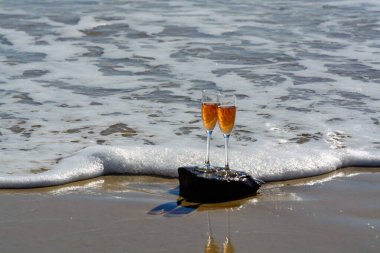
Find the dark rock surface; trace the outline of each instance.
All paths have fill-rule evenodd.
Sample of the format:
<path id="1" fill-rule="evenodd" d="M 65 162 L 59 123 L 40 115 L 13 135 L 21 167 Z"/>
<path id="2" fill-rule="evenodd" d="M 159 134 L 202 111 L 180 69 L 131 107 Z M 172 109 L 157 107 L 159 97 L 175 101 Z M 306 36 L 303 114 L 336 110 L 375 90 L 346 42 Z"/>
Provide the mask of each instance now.
<path id="1" fill-rule="evenodd" d="M 211 173 L 205 173 L 201 171 L 198 171 L 196 166 L 190 167 L 182 167 L 178 168 L 180 187 L 180 196 L 184 197 L 187 200 L 192 202 L 207 203 L 212 203 L 229 201 L 255 195 L 257 191 L 264 182 L 260 180 L 252 178 L 252 177 L 245 173 L 240 171 L 231 170 L 229 174 L 218 171 Z"/>

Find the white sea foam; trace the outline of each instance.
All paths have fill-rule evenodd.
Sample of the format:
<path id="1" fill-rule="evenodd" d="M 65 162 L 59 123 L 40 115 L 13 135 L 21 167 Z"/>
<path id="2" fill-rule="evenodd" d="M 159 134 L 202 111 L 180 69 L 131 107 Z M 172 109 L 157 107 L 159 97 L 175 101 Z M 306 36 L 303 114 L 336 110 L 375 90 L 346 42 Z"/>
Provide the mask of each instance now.
<path id="1" fill-rule="evenodd" d="M 115 147 L 95 146 L 84 149 L 70 157 L 64 159 L 49 171 L 43 173 L 30 175 L 21 175 L 10 177 L 0 177 L 0 188 L 25 188 L 58 185 L 70 182 L 87 179 L 103 175 L 116 174 L 141 175 L 148 175 L 177 178 L 177 167 L 199 164 L 204 154 L 198 149 L 186 148 L 134 146 Z M 232 159 L 230 163 L 232 167 L 268 182 L 273 181 L 306 177 L 318 175 L 329 172 L 341 167 L 356 166 L 380 166 L 380 154 L 373 155 L 366 152 L 347 150 L 343 152 L 324 152 L 320 150 L 311 150 L 300 156 L 296 156 L 294 150 L 271 148 L 268 150 L 263 150 L 247 152 L 246 150 L 231 152 Z M 222 160 L 221 155 L 216 155 L 216 159 Z"/>

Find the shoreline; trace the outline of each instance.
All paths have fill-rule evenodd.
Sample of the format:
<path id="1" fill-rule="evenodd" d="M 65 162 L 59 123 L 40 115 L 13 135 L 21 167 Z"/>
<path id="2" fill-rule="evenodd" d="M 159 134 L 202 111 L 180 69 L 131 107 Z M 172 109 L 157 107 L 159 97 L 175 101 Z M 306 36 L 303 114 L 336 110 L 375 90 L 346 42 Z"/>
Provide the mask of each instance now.
<path id="1" fill-rule="evenodd" d="M 241 200 L 218 204 L 195 205 L 191 202 L 177 206 L 178 180 L 151 177 L 129 176 L 106 176 L 60 186 L 42 188 L 11 190 L 0 190 L 0 198 L 2 205 L 0 216 L 2 223 L 0 230 L 0 250 L 4 252 L 109 252 L 215 252 L 217 246 L 222 253 L 223 244 L 227 252 L 337 252 L 378 252 L 380 248 L 380 167 L 374 168 L 346 168 L 317 177 L 270 183 L 264 185 L 256 196 Z"/>

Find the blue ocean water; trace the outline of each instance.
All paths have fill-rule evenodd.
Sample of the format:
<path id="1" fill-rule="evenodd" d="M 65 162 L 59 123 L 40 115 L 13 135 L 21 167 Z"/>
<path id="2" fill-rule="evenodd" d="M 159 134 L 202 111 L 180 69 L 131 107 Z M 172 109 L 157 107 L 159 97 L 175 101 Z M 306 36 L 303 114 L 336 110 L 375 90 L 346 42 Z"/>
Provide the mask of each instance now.
<path id="1" fill-rule="evenodd" d="M 155 175 L 169 177 L 177 177 L 177 167 L 202 163 L 205 153 L 205 135 L 200 116 L 200 98 L 202 89 L 212 89 L 236 95 L 238 108 L 236 124 L 230 140 L 231 168 L 243 170 L 266 181 L 281 180 L 322 174 L 345 166 L 380 166 L 380 2 L 375 0 L 295 1 L 249 1 L 245 0 L 233 1 L 111 1 L 102 0 L 56 1 L 1 0 L 0 6 L 0 187 L 30 187 L 54 185 L 112 173 Z M 224 158 L 222 133 L 216 128 L 211 144 L 211 163 L 222 166 Z"/>

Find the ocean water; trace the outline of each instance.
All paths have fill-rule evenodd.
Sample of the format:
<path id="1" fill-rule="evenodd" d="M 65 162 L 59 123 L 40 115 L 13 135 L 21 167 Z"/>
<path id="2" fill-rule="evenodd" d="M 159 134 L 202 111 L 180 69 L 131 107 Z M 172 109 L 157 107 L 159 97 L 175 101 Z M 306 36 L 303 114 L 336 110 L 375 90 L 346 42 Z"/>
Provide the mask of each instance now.
<path id="1" fill-rule="evenodd" d="M 200 98 L 202 89 L 212 89 L 236 95 L 238 108 L 236 124 L 230 140 L 230 168 L 242 170 L 266 181 L 280 180 L 317 175 L 348 166 L 380 166 L 380 2 L 375 0 L 337 0 L 333 1 L 287 0 L 255 0 L 221 1 L 186 0 L 168 1 L 72 0 L 62 1 L 0 0 L 0 188 L 34 187 L 60 184 L 107 174 L 155 175 L 176 178 L 178 166 L 200 164 L 204 160 L 206 135 L 200 117 Z M 211 162 L 217 166 L 224 163 L 223 136 L 216 127 L 211 144 Z"/>

